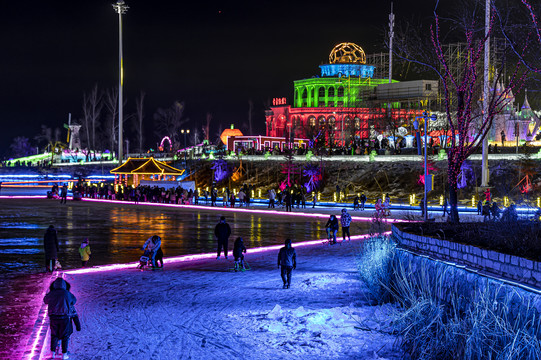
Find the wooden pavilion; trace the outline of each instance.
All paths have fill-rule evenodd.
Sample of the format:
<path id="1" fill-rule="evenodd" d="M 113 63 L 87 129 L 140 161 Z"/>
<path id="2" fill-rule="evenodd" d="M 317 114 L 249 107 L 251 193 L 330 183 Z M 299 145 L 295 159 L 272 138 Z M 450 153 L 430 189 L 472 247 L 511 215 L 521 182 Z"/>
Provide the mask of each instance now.
<path id="1" fill-rule="evenodd" d="M 126 186 L 131 185 L 135 187 L 138 186 L 141 180 L 150 180 L 161 181 L 169 180 L 174 181 L 184 174 L 185 170 L 175 168 L 161 161 L 156 160 L 153 158 L 131 158 L 131 157 L 120 166 L 109 172 L 115 175 L 115 184 L 122 184 Z"/>

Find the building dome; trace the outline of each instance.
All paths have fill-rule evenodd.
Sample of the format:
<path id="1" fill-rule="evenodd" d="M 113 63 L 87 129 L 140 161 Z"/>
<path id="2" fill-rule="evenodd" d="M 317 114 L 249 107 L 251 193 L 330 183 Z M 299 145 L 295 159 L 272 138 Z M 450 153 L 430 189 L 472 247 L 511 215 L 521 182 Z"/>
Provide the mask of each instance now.
<path id="1" fill-rule="evenodd" d="M 233 136 L 243 136 L 243 134 L 239 129 L 235 129 L 232 125 L 230 129 L 225 129 L 220 136 L 221 141 L 226 145 L 227 145 L 227 141 L 228 137 Z"/>
<path id="2" fill-rule="evenodd" d="M 366 57 L 365 53 L 363 49 L 357 45 L 353 43 L 340 43 L 334 47 L 329 56 L 329 64 L 366 64 Z"/>

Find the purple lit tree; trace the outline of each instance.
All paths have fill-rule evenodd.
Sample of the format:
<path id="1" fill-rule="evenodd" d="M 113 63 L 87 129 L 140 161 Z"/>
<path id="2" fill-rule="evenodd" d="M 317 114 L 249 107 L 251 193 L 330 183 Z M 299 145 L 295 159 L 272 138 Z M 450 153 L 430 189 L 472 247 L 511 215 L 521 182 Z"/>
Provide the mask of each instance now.
<path id="1" fill-rule="evenodd" d="M 462 26 L 465 43 L 463 61 L 458 75 L 453 70 L 444 49 L 441 19 L 437 12 L 439 1 L 436 1 L 433 23 L 430 27 L 430 46 L 422 49 L 419 40 L 414 43 L 409 39 L 416 38 L 410 32 L 398 41 L 398 57 L 429 69 L 439 77 L 442 88 L 444 110 L 451 133 L 458 136 L 452 136 L 448 154 L 448 182 L 451 210 L 450 221 L 459 222 L 457 203 L 458 178 L 465 160 L 473 153 L 477 151 L 490 130 L 494 119 L 509 103 L 511 97 L 522 89 L 527 75 L 533 72 L 539 72 L 539 69 L 529 64 L 527 58 L 531 55 L 532 47 L 538 47 L 541 43 L 541 39 L 534 9 L 526 0 L 521 0 L 513 17 L 503 17 L 491 1 L 491 15 L 486 32 L 477 24 L 484 24 L 483 20 L 478 18 L 478 8 L 462 17 L 458 23 L 451 24 L 454 28 Z M 481 110 L 478 101 L 483 98 L 483 77 L 479 76 L 483 70 L 483 56 L 485 47 L 493 36 L 503 36 L 509 42 L 506 55 L 497 63 L 493 65 L 492 78 L 489 85 L 490 90 L 485 113 Z M 511 74 L 508 79 L 503 78 L 504 71 Z M 522 36 L 512 36 L 517 33 L 519 28 Z M 513 63 L 506 63 L 509 58 L 514 58 Z M 527 22 L 520 23 L 525 17 Z M 501 84 L 507 80 L 507 85 Z"/>
<path id="2" fill-rule="evenodd" d="M 216 159 L 213 163 L 211 168 L 214 170 L 214 179 L 216 183 L 218 183 L 225 179 L 229 176 L 230 172 L 230 170 L 226 160 L 219 158 L 221 159 Z"/>
<path id="3" fill-rule="evenodd" d="M 322 176 L 320 168 L 316 165 L 310 164 L 308 165 L 307 165 L 303 171 L 303 175 L 307 177 L 308 177 L 308 181 L 304 185 L 308 193 L 312 192 L 318 188 L 322 179 Z"/>

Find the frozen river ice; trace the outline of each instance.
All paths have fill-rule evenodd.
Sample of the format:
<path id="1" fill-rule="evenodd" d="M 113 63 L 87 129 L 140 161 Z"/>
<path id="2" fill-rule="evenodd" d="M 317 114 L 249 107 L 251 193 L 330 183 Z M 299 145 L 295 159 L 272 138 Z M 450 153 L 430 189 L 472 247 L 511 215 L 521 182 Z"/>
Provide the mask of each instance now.
<path id="1" fill-rule="evenodd" d="M 83 238 L 89 237 L 92 252 L 91 265 L 131 262 L 137 260 L 141 254 L 140 248 L 145 240 L 156 233 L 162 237 L 162 246 L 165 256 L 170 256 L 201 253 L 215 251 L 216 241 L 213 233 L 214 227 L 223 213 L 232 228 L 229 249 L 232 250 L 233 241 L 238 236 L 242 236 L 248 248 L 282 243 L 288 236 L 295 241 L 301 241 L 326 237 L 324 227 L 326 219 L 284 216 L 269 217 L 262 214 L 222 212 L 219 207 L 201 211 L 190 209 L 148 206 L 129 203 L 124 205 L 114 204 L 68 201 L 66 205 L 61 205 L 58 200 L 38 199 L 0 199 L 0 255 L 2 259 L 0 266 L 0 273 L 17 272 L 34 272 L 44 270 L 43 236 L 47 227 L 51 224 L 57 229 L 60 246 L 60 261 L 65 268 L 80 267 L 78 249 Z M 365 224 L 356 224 L 351 229 L 352 235 L 365 233 L 367 228 Z"/>

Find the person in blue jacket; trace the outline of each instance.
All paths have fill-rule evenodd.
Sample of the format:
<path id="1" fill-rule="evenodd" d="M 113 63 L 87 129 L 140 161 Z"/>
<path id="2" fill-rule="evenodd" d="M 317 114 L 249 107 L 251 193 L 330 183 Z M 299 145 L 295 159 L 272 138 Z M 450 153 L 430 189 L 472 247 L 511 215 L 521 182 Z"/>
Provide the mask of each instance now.
<path id="1" fill-rule="evenodd" d="M 287 289 L 290 288 L 292 271 L 294 269 L 296 269 L 296 252 L 292 245 L 291 239 L 285 239 L 285 246 L 280 249 L 278 256 L 278 268 L 282 267 L 281 268 L 281 277 L 283 281 L 283 289 Z"/>

